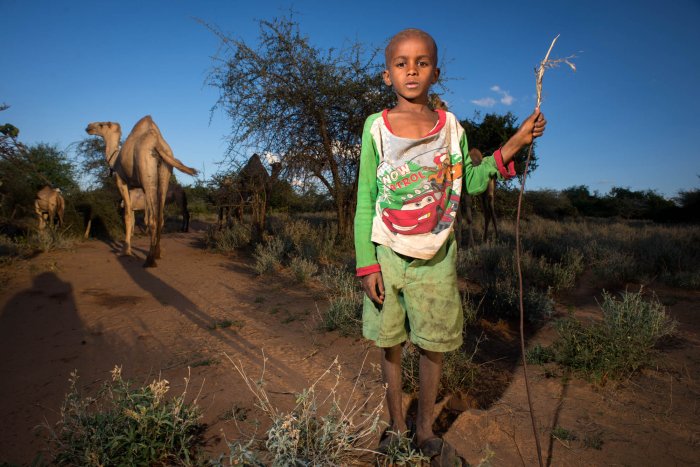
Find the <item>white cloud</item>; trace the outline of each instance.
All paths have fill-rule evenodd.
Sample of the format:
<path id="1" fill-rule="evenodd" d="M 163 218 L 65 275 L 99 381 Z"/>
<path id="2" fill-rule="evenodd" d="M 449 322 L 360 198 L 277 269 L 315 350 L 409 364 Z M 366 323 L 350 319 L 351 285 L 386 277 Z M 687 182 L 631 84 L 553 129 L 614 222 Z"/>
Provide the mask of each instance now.
<path id="1" fill-rule="evenodd" d="M 515 100 L 515 98 L 509 94 L 509 92 L 501 89 L 499 85 L 492 85 L 489 89 L 495 93 L 500 94 L 499 102 L 504 105 L 509 106 L 513 104 Z M 496 103 L 496 99 L 489 97 L 485 97 L 481 99 L 470 101 L 476 105 L 484 107 L 493 107 Z"/>
<path id="2" fill-rule="evenodd" d="M 473 100 L 471 102 L 476 105 L 482 107 L 492 107 L 495 105 L 496 101 L 492 98 L 488 97 L 484 97 L 484 98 Z"/>
<path id="3" fill-rule="evenodd" d="M 510 105 L 513 103 L 515 99 L 510 95 L 506 92 L 505 93 L 504 91 L 503 96 L 500 101 L 505 105 Z"/>

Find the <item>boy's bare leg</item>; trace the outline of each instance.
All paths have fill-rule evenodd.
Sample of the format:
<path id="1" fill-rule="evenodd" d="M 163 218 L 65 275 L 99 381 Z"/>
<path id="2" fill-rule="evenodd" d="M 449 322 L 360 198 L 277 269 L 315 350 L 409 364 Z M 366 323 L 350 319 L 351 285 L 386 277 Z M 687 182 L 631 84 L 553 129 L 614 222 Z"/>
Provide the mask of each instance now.
<path id="1" fill-rule="evenodd" d="M 386 398 L 390 417 L 390 425 L 389 430 L 396 432 L 406 432 L 407 428 L 405 418 L 403 413 L 401 371 L 402 345 L 399 344 L 392 347 L 384 348 L 381 362 L 384 382 L 387 386 Z"/>
<path id="2" fill-rule="evenodd" d="M 439 384 L 443 360 L 443 353 L 424 350 L 420 348 L 419 375 L 419 394 L 416 425 L 416 441 L 419 446 L 428 439 L 435 437 L 432 427 L 433 423 L 433 415 Z"/>

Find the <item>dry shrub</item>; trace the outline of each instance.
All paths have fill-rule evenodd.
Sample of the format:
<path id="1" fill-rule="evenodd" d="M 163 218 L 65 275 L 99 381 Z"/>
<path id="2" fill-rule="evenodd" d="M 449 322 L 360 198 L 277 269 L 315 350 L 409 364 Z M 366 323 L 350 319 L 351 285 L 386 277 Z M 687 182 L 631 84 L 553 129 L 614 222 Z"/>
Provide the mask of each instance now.
<path id="1" fill-rule="evenodd" d="M 356 392 L 359 376 L 351 392 L 343 399 L 339 393 L 341 377 L 341 368 L 337 358 L 310 387 L 297 394 L 295 407 L 289 412 L 280 411 L 273 405 L 264 386 L 265 356 L 263 362 L 263 373 L 258 380 L 252 379 L 244 370 L 241 363 L 237 363 L 227 356 L 257 401 L 257 405 L 269 420 L 271 425 L 265 434 L 264 452 L 255 452 L 253 441 L 228 443 L 234 458 L 229 457 L 230 464 L 286 466 L 358 465 L 367 463 L 365 458 L 371 451 L 368 446 L 373 442 L 380 427 L 380 416 L 384 394 L 371 392 L 367 396 L 357 397 Z M 334 376 L 335 380 L 327 394 L 322 394 L 319 387 L 322 380 Z"/>

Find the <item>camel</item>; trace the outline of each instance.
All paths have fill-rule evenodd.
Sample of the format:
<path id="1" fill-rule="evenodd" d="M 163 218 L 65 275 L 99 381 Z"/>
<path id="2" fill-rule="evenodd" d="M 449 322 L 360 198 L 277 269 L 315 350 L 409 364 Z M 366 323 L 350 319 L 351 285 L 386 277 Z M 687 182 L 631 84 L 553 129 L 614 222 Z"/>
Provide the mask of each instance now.
<path id="1" fill-rule="evenodd" d="M 187 196 L 183 188 L 179 185 L 175 184 L 171 184 L 168 189 L 165 200 L 165 204 L 175 204 L 182 215 L 182 222 L 180 230 L 182 232 L 188 232 L 189 226 L 190 214 L 188 208 Z M 129 194 L 131 201 L 131 207 L 132 211 L 145 211 L 145 194 L 142 188 L 132 188 L 129 190 Z M 119 207 L 124 208 L 124 201 L 122 200 Z"/>
<path id="2" fill-rule="evenodd" d="M 488 236 L 489 223 L 493 224 L 494 233 L 496 240 L 498 237 L 498 231 L 495 208 L 496 177 L 490 177 L 487 188 L 482 194 L 478 195 L 481 200 L 484 217 L 484 231 L 482 240 L 487 242 Z M 468 232 L 468 246 L 474 246 L 474 239 L 472 229 L 473 224 L 472 207 L 472 196 L 465 192 L 465 198 L 460 208 L 461 215 L 466 219 Z M 468 154 L 474 166 L 479 166 L 483 159 L 483 155 L 479 149 L 471 148 Z"/>
<path id="3" fill-rule="evenodd" d="M 282 165 L 277 162 L 272 164 L 272 174 L 268 174 L 258 154 L 253 154 L 246 163 L 234 177 L 228 176 L 221 180 L 216 199 L 227 202 L 219 204 L 218 213 L 218 219 L 219 229 L 221 229 L 225 218 L 228 225 L 230 221 L 231 211 L 234 210 L 239 221 L 243 220 L 244 207 L 251 206 L 252 222 L 254 229 L 254 238 L 258 239 L 262 237 L 262 232 L 264 228 L 267 208 L 273 183 L 279 176 Z"/>
<path id="4" fill-rule="evenodd" d="M 105 144 L 105 155 L 111 170 L 116 176 L 116 183 L 124 202 L 125 236 L 124 255 L 132 255 L 131 238 L 134 226 L 134 214 L 129 193 L 129 188 L 140 188 L 144 191 L 145 205 L 145 222 L 150 235 L 150 248 L 143 267 L 156 267 L 156 260 L 161 258 L 160 239 L 164 218 L 164 206 L 170 178 L 174 167 L 188 175 L 196 175 L 196 170 L 186 166 L 174 156 L 170 147 L 164 139 L 159 129 L 150 116 L 145 116 L 137 122 L 120 149 L 121 128 L 117 122 L 94 122 L 89 124 L 86 129 L 87 134 L 102 136 Z"/>
<path id="5" fill-rule="evenodd" d="M 43 230 L 46 225 L 44 217 L 45 215 L 49 224 L 52 228 L 55 224 L 56 216 L 59 227 L 63 225 L 63 218 L 65 206 L 65 202 L 63 197 L 59 188 L 52 188 L 48 186 L 44 186 L 41 190 L 38 191 L 36 197 L 34 205 L 39 224 L 38 225 L 39 230 Z"/>

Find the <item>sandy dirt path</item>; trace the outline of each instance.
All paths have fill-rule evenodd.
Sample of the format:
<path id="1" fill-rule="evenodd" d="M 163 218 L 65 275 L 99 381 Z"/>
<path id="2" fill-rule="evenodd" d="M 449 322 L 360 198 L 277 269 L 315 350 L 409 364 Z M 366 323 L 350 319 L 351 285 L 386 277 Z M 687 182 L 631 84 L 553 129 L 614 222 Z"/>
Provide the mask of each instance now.
<path id="1" fill-rule="evenodd" d="M 206 428 L 207 451 L 214 456 L 225 452 L 224 438 L 237 439 L 240 432 L 226 414 L 234 408 L 243 409 L 250 419 L 256 417 L 253 398 L 224 354 L 239 360 L 252 376 L 260 376 L 263 350 L 267 358 L 266 378 L 273 402 L 282 409 L 292 408 L 294 394 L 312 383 L 338 356 L 343 368 L 342 391 L 348 394 L 357 381 L 361 396 L 382 389 L 377 368 L 379 353 L 366 342 L 319 330 L 320 311 L 327 307 L 320 284 L 300 287 L 283 274 L 258 278 L 251 267 L 252 259 L 243 253 L 227 256 L 206 251 L 201 244 L 202 229 L 186 234 L 167 234 L 163 240 L 163 258 L 153 270 L 142 268 L 147 242 L 143 236 L 134 242 L 138 258 L 119 256 L 116 246 L 96 240 L 78 244 L 74 250 L 52 252 L 14 264 L 9 282 L 0 293 L 0 419 L 0 462 L 29 463 L 45 445 L 43 432 L 34 428 L 43 423 L 55 424 L 71 371 L 77 370 L 85 392 L 97 391 L 115 365 L 122 365 L 125 377 L 144 384 L 161 375 L 170 381 L 173 395 L 182 393 L 185 377 L 191 372 L 188 394 L 198 396 Z M 544 457 L 547 465 L 700 465 L 700 420 L 698 411 L 700 372 L 700 294 L 661 288 L 660 295 L 681 324 L 680 338 L 664 349 L 664 357 L 657 367 L 626 383 L 601 387 L 536 366 L 530 370 Z M 446 436 L 473 465 L 489 456 L 493 466 L 537 465 L 522 377 L 522 368 L 517 367 L 505 380 L 502 396 L 488 407 L 469 408 L 441 401 L 437 416 Z M 571 309 L 584 316 L 596 316 L 595 289 L 583 286 L 561 299 L 560 311 Z M 505 341 L 518 338 L 514 332 L 494 326 L 500 335 L 484 334 L 488 339 Z M 561 427 L 575 434 L 576 440 L 560 440 L 549 436 L 554 427 Z M 556 336 L 549 324 L 532 340 L 547 343 Z M 328 389 L 334 381 L 328 379 L 320 388 Z M 226 320 L 232 325 L 222 328 L 216 325 Z"/>

